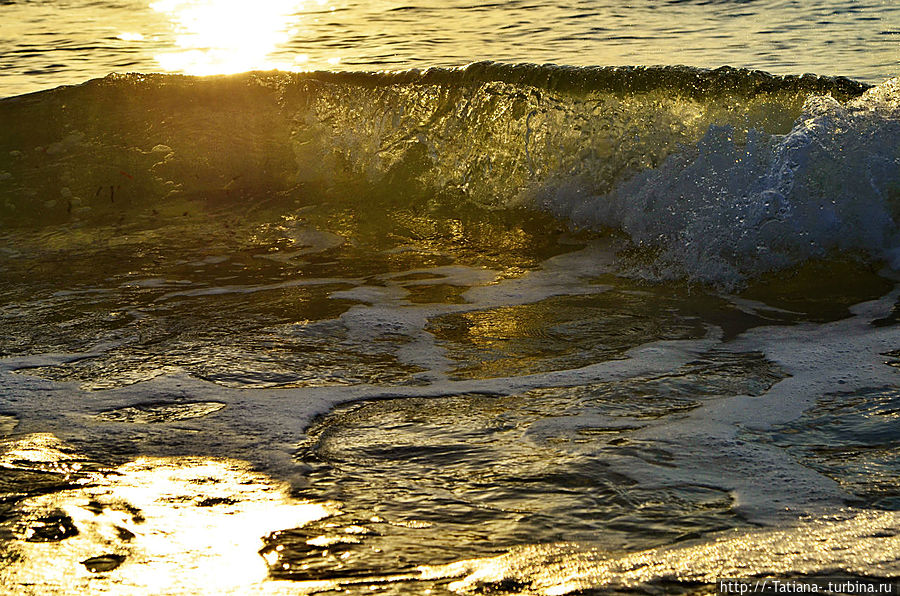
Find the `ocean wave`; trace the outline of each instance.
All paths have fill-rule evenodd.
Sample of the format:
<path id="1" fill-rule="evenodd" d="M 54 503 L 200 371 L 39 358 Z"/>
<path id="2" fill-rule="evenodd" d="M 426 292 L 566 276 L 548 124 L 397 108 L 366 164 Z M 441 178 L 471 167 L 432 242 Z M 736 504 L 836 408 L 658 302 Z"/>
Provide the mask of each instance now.
<path id="1" fill-rule="evenodd" d="M 263 204 L 286 213 L 308 203 L 326 201 L 359 214 L 409 206 L 425 213 L 465 213 L 536 209 L 550 212 L 579 228 L 623 231 L 643 255 L 630 264 L 648 278 L 683 278 L 729 286 L 758 274 L 838 252 L 864 254 L 900 265 L 895 218 L 900 201 L 900 96 L 896 79 L 873 88 L 844 78 L 775 75 L 731 68 L 704 70 L 685 67 L 574 67 L 477 63 L 464 68 L 384 73 L 249 73 L 227 77 L 198 78 L 172 75 L 114 75 L 77 86 L 0 100 L 0 221 L 4 226 L 101 225 L 152 216 L 159 222 L 182 214 L 188 204 L 222 212 Z"/>
<path id="2" fill-rule="evenodd" d="M 657 167 L 644 170 L 602 196 L 576 192 L 556 186 L 546 190 L 542 204 L 582 226 L 621 227 L 636 244 L 653 249 L 657 276 L 684 276 L 729 286 L 760 272 L 778 270 L 810 259 L 862 251 L 897 268 L 900 264 L 900 241 L 895 220 L 900 210 L 900 89 L 896 78 L 845 104 L 830 96 L 811 95 L 789 133 L 771 135 L 756 129 L 739 131 L 732 125 L 711 125 L 698 143 L 668 157 Z"/>

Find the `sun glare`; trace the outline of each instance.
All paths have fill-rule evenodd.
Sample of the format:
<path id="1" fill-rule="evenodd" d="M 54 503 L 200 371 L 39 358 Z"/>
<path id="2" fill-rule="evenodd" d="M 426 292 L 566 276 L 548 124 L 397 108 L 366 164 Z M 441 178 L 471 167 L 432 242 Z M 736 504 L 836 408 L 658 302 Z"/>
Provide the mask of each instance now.
<path id="1" fill-rule="evenodd" d="M 220 458 L 185 457 L 177 458 L 142 457 L 105 473 L 94 473 L 73 484 L 73 488 L 34 495 L 18 501 L 0 524 L 4 536 L 19 538 L 0 543 L 0 586 L 34 587 L 34 594 L 75 594 L 100 593 L 117 595 L 182 594 L 296 594 L 296 588 L 269 579 L 268 564 L 258 551 L 264 544 L 262 537 L 271 532 L 299 526 L 334 513 L 330 505 L 291 498 L 288 487 L 254 470 L 244 462 Z M 52 435 L 43 433 L 12 442 L 0 456 L 0 465 L 14 472 L 26 465 L 42 470 L 66 470 L 65 446 Z"/>
<path id="2" fill-rule="evenodd" d="M 176 34 L 174 50 L 154 56 L 164 70 L 197 75 L 230 74 L 244 71 L 281 68 L 287 69 L 293 66 L 290 62 L 282 64 L 272 61 L 271 56 L 278 48 L 289 40 L 298 23 L 304 2 L 300 0 L 260 0 L 254 3 L 242 0 L 158 0 L 150 4 L 153 10 L 164 14 L 172 21 Z"/>

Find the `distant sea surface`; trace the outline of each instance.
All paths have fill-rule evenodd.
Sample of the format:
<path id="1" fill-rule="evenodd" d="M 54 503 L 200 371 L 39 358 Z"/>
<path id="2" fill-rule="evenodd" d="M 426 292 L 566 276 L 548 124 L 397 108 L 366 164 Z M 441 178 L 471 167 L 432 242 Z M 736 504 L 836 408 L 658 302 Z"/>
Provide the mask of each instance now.
<path id="1" fill-rule="evenodd" d="M 484 3 L 460 0 L 437 1 L 275 0 L 252 2 L 196 0 L 114 1 L 62 0 L 4 0 L 0 5 L 0 96 L 18 94 L 65 84 L 77 83 L 114 72 L 183 72 L 202 74 L 276 68 L 291 70 L 372 70 L 458 66 L 477 60 L 585 65 L 649 65 L 682 64 L 701 67 L 731 66 L 765 70 L 781 74 L 806 72 L 847 76 L 874 84 L 896 75 L 900 50 L 900 5 L 891 0 L 840 1 L 836 0 L 668 0 L 543 2 L 516 0 Z"/>

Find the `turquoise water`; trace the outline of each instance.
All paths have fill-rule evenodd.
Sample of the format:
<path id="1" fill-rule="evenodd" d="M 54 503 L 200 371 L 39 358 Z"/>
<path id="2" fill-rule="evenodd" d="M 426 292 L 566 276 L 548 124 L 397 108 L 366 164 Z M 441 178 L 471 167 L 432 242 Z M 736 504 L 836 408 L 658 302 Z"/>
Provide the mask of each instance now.
<path id="1" fill-rule="evenodd" d="M 891 581 L 900 576 L 898 363 L 900 355 L 900 86 L 895 78 L 899 8 L 885 3 L 714 2 L 427 5 L 163 0 L 152 5 L 4 2 L 0 119 L 0 594 L 502 594 L 713 593 L 717 578 L 845 576 Z"/>

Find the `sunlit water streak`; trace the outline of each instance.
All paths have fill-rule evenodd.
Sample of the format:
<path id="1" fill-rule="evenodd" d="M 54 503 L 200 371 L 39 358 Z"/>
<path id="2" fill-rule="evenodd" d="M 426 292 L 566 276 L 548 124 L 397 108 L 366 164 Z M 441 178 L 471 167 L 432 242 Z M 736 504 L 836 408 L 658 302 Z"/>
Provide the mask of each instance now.
<path id="1" fill-rule="evenodd" d="M 335 507 L 291 499 L 284 485 L 253 471 L 243 462 L 222 459 L 143 457 L 112 469 L 78 473 L 80 466 L 69 466 L 68 476 L 76 487 L 20 500 L 0 528 L 5 542 L 0 547 L 0 585 L 13 589 L 16 594 L 65 594 L 101 592 L 115 594 L 204 594 L 289 593 L 286 587 L 267 581 L 268 565 L 256 552 L 263 546 L 261 537 L 286 525 L 301 525 L 335 513 Z M 72 456 L 65 454 L 67 447 L 50 435 L 27 436 L 3 445 L 4 474 L 15 474 L 31 468 L 59 474 Z"/>

